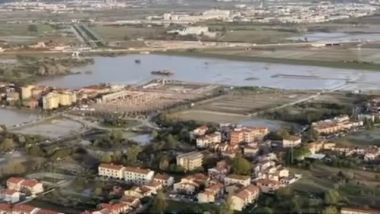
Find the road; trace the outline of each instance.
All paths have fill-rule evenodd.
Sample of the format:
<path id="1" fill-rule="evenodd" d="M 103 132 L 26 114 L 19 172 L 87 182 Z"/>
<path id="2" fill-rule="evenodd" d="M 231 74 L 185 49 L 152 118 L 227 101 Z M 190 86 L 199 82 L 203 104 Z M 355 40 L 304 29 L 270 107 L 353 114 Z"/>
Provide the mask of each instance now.
<path id="1" fill-rule="evenodd" d="M 285 108 L 292 106 L 318 98 L 320 96 L 325 93 L 330 93 L 341 90 L 347 87 L 347 82 L 343 84 L 335 87 L 331 89 L 330 90 L 317 92 L 317 93 L 307 97 L 288 103 L 282 105 L 267 109 L 259 111 L 249 114 L 249 117 L 254 117 L 264 113 L 267 112 L 273 111 Z"/>

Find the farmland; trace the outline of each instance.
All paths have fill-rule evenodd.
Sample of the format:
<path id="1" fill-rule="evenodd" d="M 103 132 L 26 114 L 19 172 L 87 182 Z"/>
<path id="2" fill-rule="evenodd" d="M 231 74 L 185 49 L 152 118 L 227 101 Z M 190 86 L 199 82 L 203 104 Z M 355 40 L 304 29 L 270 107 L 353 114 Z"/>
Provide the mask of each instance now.
<path id="1" fill-rule="evenodd" d="M 195 104 L 195 106 L 190 109 L 174 112 L 169 114 L 169 118 L 180 120 L 194 120 L 206 122 L 214 122 L 218 123 L 223 122 L 237 122 L 249 118 L 248 114 L 268 109 L 297 100 L 308 96 L 308 93 L 287 91 L 287 92 L 265 89 L 250 90 L 244 89 L 235 89 L 224 95 L 220 96 Z"/>

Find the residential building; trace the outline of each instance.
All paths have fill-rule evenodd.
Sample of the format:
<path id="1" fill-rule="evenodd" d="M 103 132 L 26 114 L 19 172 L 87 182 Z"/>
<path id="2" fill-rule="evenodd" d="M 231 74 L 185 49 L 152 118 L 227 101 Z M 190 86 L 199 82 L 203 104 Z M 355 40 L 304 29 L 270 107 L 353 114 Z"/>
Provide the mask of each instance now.
<path id="1" fill-rule="evenodd" d="M 380 210 L 368 209 L 351 208 L 346 207 L 342 207 L 340 211 L 341 214 L 379 214 L 380 212 Z"/>
<path id="2" fill-rule="evenodd" d="M 202 166 L 203 155 L 199 152 L 194 151 L 192 152 L 186 153 L 178 155 L 176 159 L 176 161 L 178 166 L 182 166 L 186 171 L 190 171 Z"/>
<path id="3" fill-rule="evenodd" d="M 254 157 L 258 154 L 259 150 L 259 148 L 257 144 L 256 143 L 253 143 L 249 144 L 243 147 L 243 152 L 244 156 L 249 157 Z"/>
<path id="4" fill-rule="evenodd" d="M 260 179 L 256 181 L 255 182 L 258 187 L 259 187 L 261 192 L 268 193 L 272 193 L 281 187 L 280 182 L 268 179 Z"/>
<path id="5" fill-rule="evenodd" d="M 210 146 L 212 144 L 216 144 L 221 143 L 222 139 L 221 133 L 219 132 L 214 132 L 214 133 L 198 137 L 196 140 L 196 144 L 198 148 L 206 148 Z"/>
<path id="6" fill-rule="evenodd" d="M 104 164 L 100 164 L 98 168 L 98 175 L 101 176 L 112 178 L 120 179 L 124 179 L 124 175 L 125 167 L 121 165 L 108 164 L 102 163 Z"/>
<path id="7" fill-rule="evenodd" d="M 193 194 L 201 188 L 201 187 L 206 185 L 209 180 L 207 176 L 203 174 L 199 173 L 192 175 L 182 178 L 180 182 L 174 184 L 173 187 L 174 192 L 188 194 L 188 195 Z"/>
<path id="8" fill-rule="evenodd" d="M 202 136 L 206 134 L 208 130 L 208 126 L 206 125 L 202 125 L 204 126 L 201 126 L 195 129 L 191 132 L 191 136 L 194 137 Z"/>
<path id="9" fill-rule="evenodd" d="M 163 186 L 166 187 L 172 186 L 174 183 L 174 178 L 166 174 L 160 174 L 158 173 L 154 176 L 153 181 L 159 183 Z"/>
<path id="10" fill-rule="evenodd" d="M 44 110 L 50 110 L 57 109 L 59 106 L 60 102 L 60 98 L 58 94 L 53 92 L 50 93 L 46 95 L 42 98 L 42 105 Z"/>
<path id="11" fill-rule="evenodd" d="M 244 207 L 245 207 L 249 204 L 253 203 L 259 196 L 260 190 L 257 186 L 252 185 L 248 185 L 235 194 L 234 193 L 231 197 L 231 205 L 232 209 L 238 211 L 242 211 Z"/>
<path id="12" fill-rule="evenodd" d="M 199 203 L 214 203 L 218 197 L 222 195 L 223 193 L 224 185 L 220 183 L 216 183 L 209 186 L 202 192 L 198 193 L 197 198 Z"/>
<path id="13" fill-rule="evenodd" d="M 77 101 L 76 94 L 72 92 L 68 91 L 64 91 L 60 93 L 59 94 L 59 105 L 62 106 L 70 106 L 76 102 Z"/>
<path id="14" fill-rule="evenodd" d="M 21 87 L 21 98 L 24 100 L 28 99 L 32 97 L 32 89 L 36 86 L 30 85 L 25 86 Z"/>
<path id="15" fill-rule="evenodd" d="M 33 195 L 40 193 L 41 193 L 44 191 L 43 184 L 40 182 L 34 179 L 26 179 L 18 177 L 12 177 L 7 180 L 7 188 L 10 190 L 21 191 L 29 193 Z"/>
<path id="16" fill-rule="evenodd" d="M 128 183 L 139 184 L 141 185 L 146 184 L 152 181 L 154 176 L 154 171 L 153 171 L 149 169 L 144 169 L 136 167 L 125 167 L 124 176 L 125 181 Z"/>
<path id="17" fill-rule="evenodd" d="M 298 136 L 286 136 L 288 137 L 284 137 L 282 141 L 282 147 L 285 148 L 290 148 L 299 146 L 302 142 L 302 138 Z"/>
<path id="18" fill-rule="evenodd" d="M 13 203 L 15 203 L 19 201 L 20 199 L 20 192 L 19 192 L 15 190 L 7 189 L 5 189 L 0 191 L 0 199 L 1 199 L 6 202 Z"/>
<path id="19" fill-rule="evenodd" d="M 238 175 L 234 174 L 229 174 L 231 175 L 227 175 L 224 179 L 224 183 L 225 185 L 236 184 L 240 184 L 244 186 L 248 186 L 251 182 L 251 177 L 249 176 Z"/>
<path id="20" fill-rule="evenodd" d="M 220 161 L 219 161 L 214 168 L 209 168 L 208 171 L 208 176 L 212 179 L 217 180 L 223 182 L 226 175 L 230 173 L 231 169 L 231 166 L 224 160 Z"/>
<path id="21" fill-rule="evenodd" d="M 26 204 L 17 204 L 13 206 L 12 210 L 12 214 L 38 214 L 38 212 L 40 209 L 36 207 Z"/>
<path id="22" fill-rule="evenodd" d="M 325 120 L 312 123 L 312 127 L 318 134 L 325 135 L 333 134 L 352 129 L 358 127 L 363 126 L 363 121 L 354 121 L 350 119 L 348 115 L 342 115 L 344 116 L 336 117 L 332 119 Z"/>
<path id="23" fill-rule="evenodd" d="M 104 213 L 111 214 L 116 214 L 127 213 L 132 210 L 131 209 L 128 204 L 122 203 L 112 203 L 114 204 L 108 203 L 103 203 L 99 205 L 100 209 L 97 211 L 91 212 L 91 214 L 106 214 Z"/>
<path id="24" fill-rule="evenodd" d="M 269 129 L 267 128 L 254 128 L 245 127 L 241 128 L 235 128 L 230 134 L 230 143 L 231 145 L 235 145 L 239 144 L 243 142 L 250 143 L 261 140 L 269 133 Z"/>

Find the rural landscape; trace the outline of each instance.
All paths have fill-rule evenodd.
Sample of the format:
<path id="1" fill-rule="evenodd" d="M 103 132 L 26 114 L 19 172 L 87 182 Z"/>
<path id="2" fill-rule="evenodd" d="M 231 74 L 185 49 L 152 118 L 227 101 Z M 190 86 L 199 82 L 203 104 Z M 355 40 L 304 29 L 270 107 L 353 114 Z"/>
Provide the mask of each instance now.
<path id="1" fill-rule="evenodd" d="M 380 0 L 301 1 L 295 0 L 0 0 L 0 214 L 68 214 L 181 213 L 237 214 L 241 213 L 274 214 L 380 214 Z"/>

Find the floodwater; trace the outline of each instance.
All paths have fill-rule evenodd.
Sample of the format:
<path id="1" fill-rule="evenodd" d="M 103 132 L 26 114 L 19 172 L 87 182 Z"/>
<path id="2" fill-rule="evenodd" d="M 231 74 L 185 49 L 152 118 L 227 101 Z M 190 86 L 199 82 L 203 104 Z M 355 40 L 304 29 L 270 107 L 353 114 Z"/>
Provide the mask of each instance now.
<path id="1" fill-rule="evenodd" d="M 19 111 L 12 109 L 8 109 L 0 108 L 0 125 L 4 125 L 8 127 L 23 123 L 32 121 L 36 119 L 38 119 L 39 116 L 36 114 L 29 112 Z"/>
<path id="2" fill-rule="evenodd" d="M 276 131 L 280 130 L 284 128 L 289 128 L 291 127 L 295 129 L 299 129 L 301 128 L 299 125 L 282 121 L 276 120 L 272 120 L 257 118 L 254 118 L 245 120 L 239 122 L 240 125 L 252 127 L 266 127 L 270 129 L 272 131 Z"/>
<path id="3" fill-rule="evenodd" d="M 304 41 L 306 37 L 308 42 L 358 42 L 363 41 L 369 42 L 380 41 L 380 33 L 354 33 L 332 32 L 315 32 L 313 33 L 309 33 L 302 35 L 304 36 L 296 37 L 292 37 L 288 39 L 293 40 L 300 40 Z"/>
<path id="4" fill-rule="evenodd" d="M 333 89 L 346 84 L 348 81 L 355 82 L 349 84 L 350 89 L 356 88 L 362 78 L 369 80 L 369 89 L 380 87 L 380 72 L 363 71 L 348 69 L 342 69 L 312 66 L 276 64 L 257 62 L 237 61 L 221 59 L 160 55 L 131 55 L 112 57 L 94 57 L 95 63 L 74 70 L 83 73 L 72 75 L 62 76 L 42 81 L 39 84 L 63 88 L 78 88 L 90 85 L 102 83 L 121 84 L 141 84 L 151 80 L 164 77 L 151 75 L 151 71 L 157 70 L 168 69 L 175 73 L 173 75 L 165 78 L 197 83 L 221 84 L 235 86 L 252 86 L 267 87 L 283 89 L 297 89 L 302 90 L 325 89 Z M 364 88 L 362 83 L 359 88 L 365 91 L 367 82 L 364 82 Z M 137 58 L 142 63 L 136 63 Z"/>

